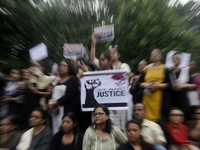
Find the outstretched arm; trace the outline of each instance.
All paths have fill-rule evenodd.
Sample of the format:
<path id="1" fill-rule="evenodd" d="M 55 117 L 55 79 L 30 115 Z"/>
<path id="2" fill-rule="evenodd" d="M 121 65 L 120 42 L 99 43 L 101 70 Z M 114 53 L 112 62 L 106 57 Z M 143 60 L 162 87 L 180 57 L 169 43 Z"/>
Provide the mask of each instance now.
<path id="1" fill-rule="evenodd" d="M 92 63 L 95 59 L 95 49 L 96 43 L 95 34 L 93 33 L 91 37 L 92 41 L 91 43 L 90 56 L 90 60 Z"/>

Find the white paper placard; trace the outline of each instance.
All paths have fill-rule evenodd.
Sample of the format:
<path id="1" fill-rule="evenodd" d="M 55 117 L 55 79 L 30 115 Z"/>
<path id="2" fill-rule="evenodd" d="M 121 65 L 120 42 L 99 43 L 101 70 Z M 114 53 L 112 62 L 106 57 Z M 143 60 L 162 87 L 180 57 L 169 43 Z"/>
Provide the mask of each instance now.
<path id="1" fill-rule="evenodd" d="M 114 40 L 114 26 L 112 23 L 111 25 L 107 25 L 99 27 L 94 28 L 95 38 L 96 36 L 96 41 L 97 45 L 99 43 L 109 42 Z"/>
<path id="2" fill-rule="evenodd" d="M 30 49 L 29 50 L 29 54 L 31 59 L 35 61 L 39 61 L 43 59 L 48 57 L 48 54 L 46 45 L 43 43 L 41 43 L 39 44 L 34 47 Z"/>
<path id="3" fill-rule="evenodd" d="M 63 49 L 63 56 L 68 59 L 71 59 L 71 57 L 75 57 L 77 59 L 82 59 L 84 56 L 85 50 L 86 52 L 85 48 L 82 43 L 76 44 L 69 44 L 65 43 Z"/>

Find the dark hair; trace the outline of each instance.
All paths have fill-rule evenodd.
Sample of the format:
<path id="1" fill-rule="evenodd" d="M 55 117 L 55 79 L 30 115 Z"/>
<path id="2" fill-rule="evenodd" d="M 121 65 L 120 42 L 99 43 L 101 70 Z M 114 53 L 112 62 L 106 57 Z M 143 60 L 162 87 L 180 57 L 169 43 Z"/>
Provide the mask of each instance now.
<path id="1" fill-rule="evenodd" d="M 69 112 L 65 114 L 62 118 L 62 121 L 65 117 L 69 117 L 73 122 L 74 125 L 76 122 L 76 125 L 73 130 L 73 133 L 76 134 L 79 130 L 78 123 L 78 119 L 77 115 L 73 112 Z"/>
<path id="2" fill-rule="evenodd" d="M 102 131 L 109 133 L 111 133 L 112 126 L 112 122 L 110 118 L 108 118 L 107 122 L 106 120 L 106 125 L 104 130 Z M 104 105 L 98 105 L 100 104 L 96 105 L 93 111 L 93 114 L 97 108 L 102 108 L 102 109 L 108 117 L 109 113 L 110 115 L 109 109 Z"/>
<path id="3" fill-rule="evenodd" d="M 140 129 L 142 128 L 140 123 L 136 120 L 132 119 L 134 120 L 131 120 L 127 121 L 125 127 L 127 128 L 129 124 L 133 123 L 134 124 L 138 125 Z"/>
<path id="4" fill-rule="evenodd" d="M 181 52 L 175 52 L 172 56 L 173 58 L 173 56 L 181 54 Z"/>
<path id="5" fill-rule="evenodd" d="M 118 45 L 111 45 L 110 47 L 109 45 L 109 50 L 113 49 L 111 48 L 117 49 L 115 50 L 119 53 L 117 54 L 120 54 L 120 49 Z"/>
<path id="6" fill-rule="evenodd" d="M 42 119 L 46 120 L 44 123 L 45 124 L 47 124 L 47 118 L 48 120 L 49 115 L 47 111 L 42 109 L 43 108 L 36 108 L 31 112 L 35 111 L 39 111 L 41 113 L 42 117 Z"/>
<path id="7" fill-rule="evenodd" d="M 63 61 L 67 63 L 69 72 L 68 74 L 72 76 L 76 76 L 77 72 L 72 62 L 68 60 L 64 59 L 60 62 L 62 62 Z"/>
<path id="8" fill-rule="evenodd" d="M 111 58 L 109 54 L 105 52 L 101 53 L 99 56 L 99 58 L 102 54 L 109 62 L 111 59 Z"/>
<path id="9" fill-rule="evenodd" d="M 184 113 L 179 107 L 171 107 L 168 112 L 168 116 L 169 118 L 169 114 L 172 112 L 170 111 L 177 110 L 178 110 Z"/>
<path id="10" fill-rule="evenodd" d="M 20 128 L 20 126 L 21 122 L 20 122 L 18 117 L 14 115 L 8 115 L 10 116 L 6 116 L 2 118 L 1 119 L 1 120 L 6 119 L 8 119 L 9 120 L 11 124 L 16 126 L 16 128 L 12 130 L 19 130 Z"/>
<path id="11" fill-rule="evenodd" d="M 198 105 L 194 105 L 190 107 L 190 111 L 191 115 L 194 115 L 197 110 L 200 110 L 200 106 Z"/>
<path id="12" fill-rule="evenodd" d="M 134 106 L 138 104 L 139 104 L 143 105 L 143 109 L 146 110 L 146 105 L 142 103 L 138 102 L 134 104 Z"/>
<path id="13" fill-rule="evenodd" d="M 87 65 L 85 66 L 87 66 L 92 70 L 90 71 L 95 71 L 96 70 L 95 66 L 91 63 L 89 62 L 84 63 Z"/>

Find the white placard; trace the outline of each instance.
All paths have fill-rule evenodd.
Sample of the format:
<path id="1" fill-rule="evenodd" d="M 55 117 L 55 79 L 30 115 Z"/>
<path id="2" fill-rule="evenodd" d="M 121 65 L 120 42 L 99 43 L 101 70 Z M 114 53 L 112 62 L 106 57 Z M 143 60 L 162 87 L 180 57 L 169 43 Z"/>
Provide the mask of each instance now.
<path id="1" fill-rule="evenodd" d="M 43 60 L 43 59 L 48 57 L 48 54 L 46 45 L 43 43 L 41 43 L 36 46 L 30 49 L 29 48 L 29 53 L 30 57 L 32 60 L 37 61 Z"/>
<path id="2" fill-rule="evenodd" d="M 94 28 L 94 31 L 96 39 L 96 43 L 100 43 L 109 42 L 114 40 L 114 26 L 112 23 L 111 25 L 107 25 L 99 27 Z"/>
<path id="3" fill-rule="evenodd" d="M 97 104 L 100 104 L 105 105 L 111 110 L 123 110 L 128 108 L 127 104 L 129 99 L 128 94 L 129 93 L 128 88 L 128 77 L 125 70 L 113 70 L 109 71 L 104 71 L 86 72 L 81 79 L 81 106 L 83 111 L 92 111 Z"/>
<path id="4" fill-rule="evenodd" d="M 82 43 L 78 44 L 69 44 L 65 43 L 63 49 L 64 50 L 63 53 L 64 57 L 68 59 L 71 59 L 71 57 L 75 57 L 77 59 L 82 59 L 84 56 L 85 50 L 86 52 L 85 48 Z"/>
<path id="5" fill-rule="evenodd" d="M 191 54 L 189 53 L 181 52 L 180 55 L 180 63 L 179 68 L 182 68 L 190 66 L 189 65 L 190 60 L 191 56 Z M 166 61 L 165 66 L 166 64 L 166 68 L 170 68 L 174 66 L 172 59 L 172 57 L 177 51 L 172 50 L 167 53 Z"/>

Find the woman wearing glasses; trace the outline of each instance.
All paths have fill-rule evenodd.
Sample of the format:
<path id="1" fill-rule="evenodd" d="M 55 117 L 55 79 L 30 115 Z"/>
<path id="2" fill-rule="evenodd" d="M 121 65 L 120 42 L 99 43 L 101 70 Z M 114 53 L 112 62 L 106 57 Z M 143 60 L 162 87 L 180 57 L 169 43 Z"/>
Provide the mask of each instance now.
<path id="1" fill-rule="evenodd" d="M 184 114 L 180 108 L 178 108 L 174 107 L 170 109 L 168 116 L 168 123 L 166 124 L 166 128 L 167 132 L 166 133 L 166 137 L 169 148 L 169 150 L 200 150 L 195 145 L 191 145 L 194 144 L 190 141 L 189 140 L 188 134 L 188 130 L 187 126 L 182 123 L 184 119 Z"/>
<path id="2" fill-rule="evenodd" d="M 109 111 L 107 107 L 102 105 L 98 105 L 94 108 L 93 115 L 94 119 L 94 123 L 86 130 L 83 140 L 83 150 L 95 150 L 93 149 L 100 150 L 116 150 L 118 146 L 118 144 L 124 144 L 128 141 L 126 137 L 118 127 L 112 125 L 111 121 L 109 117 Z"/>
<path id="3" fill-rule="evenodd" d="M 20 138 L 22 133 L 22 131 L 19 131 L 20 122 L 19 121 L 17 117 L 13 115 L 12 116 L 8 116 L 1 119 L 0 122 L 0 149 L 2 149 L 2 148 L 6 150 L 7 149 L 11 150 L 15 150 Z"/>
<path id="4" fill-rule="evenodd" d="M 58 71 L 60 78 L 60 79 L 57 84 L 53 89 L 52 94 L 52 99 L 49 100 L 48 105 L 50 110 L 52 114 L 52 120 L 53 132 L 54 134 L 59 131 L 63 115 L 67 113 L 68 112 L 74 112 L 77 114 L 79 114 L 80 107 L 79 100 L 79 94 L 80 96 L 79 89 L 79 81 L 76 75 L 76 71 L 73 65 L 70 61 L 66 60 L 64 60 L 60 62 L 59 66 Z"/>
<path id="5" fill-rule="evenodd" d="M 16 150 L 48 150 L 49 148 L 50 143 L 52 139 L 52 134 L 50 129 L 46 124 L 48 116 L 48 113 L 42 109 L 40 108 L 36 108 L 38 109 L 33 110 L 30 116 L 29 123 L 29 124 L 32 128 L 27 131 L 22 135 L 19 143 L 16 148 Z"/>

